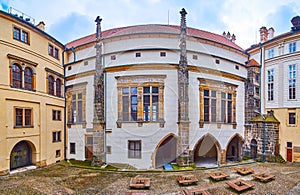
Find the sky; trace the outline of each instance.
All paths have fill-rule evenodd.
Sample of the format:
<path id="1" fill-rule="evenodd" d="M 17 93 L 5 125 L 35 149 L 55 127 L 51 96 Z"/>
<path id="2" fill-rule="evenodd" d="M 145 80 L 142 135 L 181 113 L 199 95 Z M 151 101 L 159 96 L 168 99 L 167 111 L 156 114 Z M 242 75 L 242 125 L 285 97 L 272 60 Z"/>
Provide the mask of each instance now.
<path id="1" fill-rule="evenodd" d="M 187 26 L 222 35 L 224 31 L 236 35 L 236 43 L 244 49 L 250 48 L 248 47 L 259 42 L 259 28 L 263 26 L 268 28 L 273 27 L 275 30 L 275 36 L 290 31 L 292 25 L 290 21 L 294 16 L 300 15 L 300 0 L 198 0 L 50 0 L 0 0 L 0 9 L 5 12 L 11 7 L 24 13 L 35 19 L 35 24 L 42 20 L 46 25 L 44 30 L 59 41 L 64 44 L 79 38 L 95 33 L 96 27 L 94 20 L 98 15 L 103 19 L 101 24 L 102 30 L 106 30 L 119 27 L 146 24 L 161 24 L 180 25 L 180 16 L 179 11 L 184 7 L 187 12 Z"/>

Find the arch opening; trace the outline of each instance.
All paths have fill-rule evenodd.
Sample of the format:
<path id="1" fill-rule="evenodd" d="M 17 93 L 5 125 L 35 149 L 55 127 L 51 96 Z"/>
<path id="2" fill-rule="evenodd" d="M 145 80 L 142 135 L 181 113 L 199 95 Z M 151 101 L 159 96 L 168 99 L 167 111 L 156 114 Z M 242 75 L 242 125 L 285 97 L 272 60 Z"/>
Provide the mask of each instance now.
<path id="1" fill-rule="evenodd" d="M 30 143 L 26 141 L 21 141 L 17 143 L 12 150 L 10 156 L 10 170 L 13 170 L 19 168 L 28 166 L 33 164 L 35 160 L 33 157 L 34 152 L 35 154 L 35 149 L 33 145 Z"/>
<path id="2" fill-rule="evenodd" d="M 241 161 L 242 159 L 242 149 L 243 141 L 242 137 L 238 134 L 234 135 L 228 144 L 226 150 L 226 162 L 234 162 Z"/>
<path id="3" fill-rule="evenodd" d="M 177 138 L 173 135 L 167 135 L 157 146 L 155 156 L 155 168 L 159 168 L 163 167 L 164 164 L 175 162 L 177 157 Z"/>
<path id="4" fill-rule="evenodd" d="M 209 166 L 213 166 L 217 165 L 219 161 L 220 147 L 219 143 L 218 142 L 213 136 L 208 134 L 202 137 L 195 146 L 194 149 L 194 162 L 198 168 L 203 166 L 207 167 Z"/>

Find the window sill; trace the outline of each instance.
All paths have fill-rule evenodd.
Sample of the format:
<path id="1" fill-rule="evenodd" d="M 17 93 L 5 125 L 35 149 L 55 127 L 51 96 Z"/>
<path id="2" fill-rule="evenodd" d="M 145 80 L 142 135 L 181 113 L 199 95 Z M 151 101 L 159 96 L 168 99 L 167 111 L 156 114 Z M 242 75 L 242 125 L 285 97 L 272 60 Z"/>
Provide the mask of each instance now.
<path id="1" fill-rule="evenodd" d="M 60 141 L 52 141 L 52 143 L 61 143 L 61 139 Z"/>
<path id="2" fill-rule="evenodd" d="M 215 122 L 201 121 L 199 121 L 199 128 L 204 128 L 204 124 L 216 124 L 217 126 L 217 128 L 221 128 L 223 124 L 224 125 L 232 125 L 234 130 L 235 128 L 236 130 L 237 123 L 235 122 L 229 123 Z"/>
<path id="3" fill-rule="evenodd" d="M 14 126 L 13 128 L 17 129 L 26 128 L 34 128 L 34 126 Z"/>
<path id="4" fill-rule="evenodd" d="M 127 124 L 125 123 L 130 124 L 136 124 L 137 122 L 138 126 L 138 127 L 142 127 L 144 123 L 147 124 L 156 124 L 158 123 L 160 127 L 160 128 L 164 128 L 165 121 L 163 120 L 165 119 L 160 119 L 157 121 L 144 121 L 140 120 L 136 121 L 119 121 L 119 120 L 116 122 L 117 126 L 117 128 L 122 128 L 122 125 L 123 123 Z"/>
<path id="5" fill-rule="evenodd" d="M 67 122 L 68 129 L 69 128 L 73 125 L 82 125 L 83 128 L 87 128 L 86 127 L 87 122 L 86 121 L 80 122 L 69 122 L 71 121 Z"/>

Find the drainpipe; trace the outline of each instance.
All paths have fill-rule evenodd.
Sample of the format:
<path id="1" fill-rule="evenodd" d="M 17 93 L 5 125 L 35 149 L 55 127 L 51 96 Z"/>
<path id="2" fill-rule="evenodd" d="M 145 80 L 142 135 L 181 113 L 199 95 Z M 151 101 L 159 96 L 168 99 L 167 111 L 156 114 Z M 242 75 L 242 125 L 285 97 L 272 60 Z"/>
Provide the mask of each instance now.
<path id="1" fill-rule="evenodd" d="M 65 47 L 63 52 L 62 53 L 62 63 L 64 71 L 64 159 L 65 161 L 67 159 L 66 155 L 67 151 L 66 139 L 67 137 L 66 133 L 67 135 L 66 124 L 66 69 L 64 59 L 64 54 L 66 50 L 66 47 Z"/>
<path id="2" fill-rule="evenodd" d="M 76 56 L 75 49 L 72 45 L 71 51 L 73 52 L 73 62 L 77 61 L 76 60 Z"/>
<path id="3" fill-rule="evenodd" d="M 265 77 L 262 77 L 262 72 L 263 74 L 262 67 L 263 69 L 262 64 L 262 55 L 263 57 L 262 52 L 262 44 L 260 41 L 259 45 L 260 49 L 260 71 L 259 69 L 260 77 L 259 81 L 260 89 L 260 104 L 259 111 L 262 112 L 262 104 L 263 98 L 262 100 L 263 94 L 262 79 L 263 78 Z"/>

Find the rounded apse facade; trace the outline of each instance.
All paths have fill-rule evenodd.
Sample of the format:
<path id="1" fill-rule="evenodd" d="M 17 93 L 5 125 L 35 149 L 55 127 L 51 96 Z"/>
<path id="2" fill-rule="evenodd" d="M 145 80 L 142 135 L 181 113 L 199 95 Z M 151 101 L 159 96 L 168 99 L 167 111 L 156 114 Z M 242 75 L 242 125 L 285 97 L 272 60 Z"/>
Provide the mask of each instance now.
<path id="1" fill-rule="evenodd" d="M 101 62 L 104 78 L 104 91 L 105 131 L 103 141 L 106 163 L 127 163 L 138 168 L 159 168 L 168 163 L 178 161 L 178 156 L 183 155 L 189 156 L 189 163 L 195 163 L 198 167 L 207 164 L 223 164 L 229 161 L 237 161 L 241 159 L 244 130 L 245 92 L 244 84 L 247 77 L 247 71 L 245 64 L 247 57 L 243 49 L 235 44 L 233 37 L 224 36 L 192 28 L 186 28 L 186 36 L 184 36 L 186 47 L 185 57 L 187 66 L 185 86 L 181 85 L 181 76 L 180 69 L 182 50 L 180 46 L 182 43 L 180 26 L 164 25 L 138 25 L 102 31 L 101 44 Z M 68 43 L 67 48 L 72 48 L 67 53 L 66 75 L 68 124 L 68 135 L 69 145 L 68 158 L 83 159 L 92 158 L 95 145 L 93 119 L 96 111 L 94 102 L 95 88 L 96 55 L 96 35 L 94 34 Z M 182 103 L 181 95 L 186 98 Z M 180 104 L 185 106 L 184 112 Z M 74 107 L 76 116 L 74 121 Z M 185 116 L 182 121 L 183 111 Z"/>

